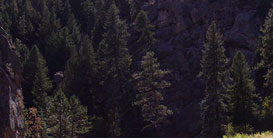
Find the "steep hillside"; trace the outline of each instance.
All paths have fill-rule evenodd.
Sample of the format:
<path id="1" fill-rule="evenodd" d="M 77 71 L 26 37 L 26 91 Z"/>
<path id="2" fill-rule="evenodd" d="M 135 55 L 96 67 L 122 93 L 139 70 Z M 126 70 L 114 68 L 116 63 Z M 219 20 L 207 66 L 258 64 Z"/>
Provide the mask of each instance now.
<path id="1" fill-rule="evenodd" d="M 14 46 L 11 42 L 9 37 L 3 28 L 1 26 L 0 31 L 0 118 L 0 138 L 17 138 L 23 134 L 24 121 L 23 120 L 23 98 L 21 89 L 22 73 L 22 67 L 18 57 L 15 52 Z"/>
<path id="2" fill-rule="evenodd" d="M 167 102 L 173 109 L 175 111 L 171 125 L 169 127 L 173 138 L 174 137 L 192 137 L 198 135 L 200 130 L 199 105 L 204 93 L 204 87 L 202 79 L 197 77 L 200 71 L 200 62 L 206 31 L 212 20 L 215 20 L 220 31 L 224 34 L 226 53 L 227 57 L 233 57 L 233 56 L 237 50 L 243 51 L 251 65 L 254 63 L 255 51 L 257 44 L 257 39 L 260 32 L 260 28 L 263 23 L 264 17 L 263 12 L 259 10 L 260 1 L 253 1 L 243 5 L 236 1 L 224 0 L 206 0 L 202 1 L 196 0 L 159 0 L 156 2 L 146 3 L 148 4 L 143 8 L 150 13 L 149 15 L 152 22 L 155 26 L 156 38 L 159 40 L 157 48 L 161 62 L 165 68 L 171 69 L 172 72 L 170 78 L 172 85 L 167 94 Z"/>

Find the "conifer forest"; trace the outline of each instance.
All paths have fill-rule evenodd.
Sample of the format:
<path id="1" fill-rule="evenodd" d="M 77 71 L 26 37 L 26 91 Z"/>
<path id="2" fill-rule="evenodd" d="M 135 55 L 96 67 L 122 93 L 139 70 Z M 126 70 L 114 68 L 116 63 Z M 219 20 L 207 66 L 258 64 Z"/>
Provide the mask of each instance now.
<path id="1" fill-rule="evenodd" d="M 273 0 L 96 0 L 0 0 L 0 138 L 273 138 L 273 4 Z"/>

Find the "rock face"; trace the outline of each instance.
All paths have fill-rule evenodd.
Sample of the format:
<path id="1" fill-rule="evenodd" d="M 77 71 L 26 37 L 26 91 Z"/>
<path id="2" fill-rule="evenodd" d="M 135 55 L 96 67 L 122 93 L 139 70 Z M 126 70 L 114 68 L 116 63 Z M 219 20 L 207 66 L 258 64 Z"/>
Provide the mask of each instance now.
<path id="1" fill-rule="evenodd" d="M 256 48 L 256 42 L 259 35 L 259 31 L 260 27 L 263 22 L 263 16 L 259 16 L 256 10 L 257 6 L 256 2 L 260 0 L 254 0 L 243 6 L 231 0 L 157 0 L 156 3 L 148 4 L 143 7 L 144 10 L 148 11 L 149 17 L 155 28 L 155 36 L 158 40 L 157 50 L 159 60 L 162 66 L 172 71 L 169 81 L 173 84 L 166 92 L 166 103 L 174 112 L 171 122 L 166 128 L 168 133 L 165 137 L 176 138 L 190 138 L 198 136 L 200 133 L 200 114 L 199 112 L 200 102 L 204 95 L 204 81 L 200 78 L 197 77 L 200 70 L 200 62 L 206 31 L 212 20 L 215 20 L 219 29 L 223 33 L 225 41 L 226 55 L 231 59 L 237 50 L 241 50 L 246 56 L 251 65 L 255 56 L 254 52 Z"/>
<path id="2" fill-rule="evenodd" d="M 15 51 L 14 47 L 11 43 L 7 34 L 1 26 L 0 29 L 0 138 L 22 138 L 24 124 L 23 117 L 23 109 L 22 111 L 23 103 L 23 99 L 21 86 L 22 76 L 22 67 L 19 59 Z"/>

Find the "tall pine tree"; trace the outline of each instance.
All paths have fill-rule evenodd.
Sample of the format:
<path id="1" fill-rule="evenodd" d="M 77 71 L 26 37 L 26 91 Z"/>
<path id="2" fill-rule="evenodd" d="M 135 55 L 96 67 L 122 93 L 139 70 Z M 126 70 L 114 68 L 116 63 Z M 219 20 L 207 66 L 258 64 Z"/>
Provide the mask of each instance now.
<path id="1" fill-rule="evenodd" d="M 234 57 L 230 71 L 230 75 L 231 83 L 228 88 L 228 90 L 230 97 L 230 110 L 232 122 L 235 126 L 239 126 L 245 128 L 249 125 L 253 124 L 255 122 L 253 122 L 255 115 L 256 110 L 257 112 L 257 106 L 254 101 L 256 97 L 255 90 L 254 80 L 251 79 L 251 70 L 247 62 L 245 57 L 242 52 L 238 51 Z"/>
<path id="2" fill-rule="evenodd" d="M 28 106 L 26 107 L 33 106 L 33 102 L 39 110 L 43 109 L 47 102 L 46 99 L 47 94 L 51 91 L 52 87 L 52 83 L 47 75 L 48 71 L 46 64 L 46 62 L 42 55 L 41 55 L 37 46 L 34 46 L 31 51 L 30 54 L 29 58 L 28 58 L 24 67 L 24 71 L 23 76 L 24 76 L 23 89 L 26 99 L 27 105 Z"/>
<path id="3" fill-rule="evenodd" d="M 69 120 L 70 112 L 70 105 L 66 96 L 62 90 L 63 89 L 59 89 L 56 94 L 51 100 L 49 105 L 47 109 L 48 110 L 47 115 L 48 113 L 48 118 L 46 123 L 47 125 L 47 132 L 49 136 L 59 138 L 64 138 L 72 136 L 68 134 L 70 134 L 70 118 Z"/>
<path id="4" fill-rule="evenodd" d="M 273 84 L 273 45 L 272 46 L 273 38 L 272 36 L 273 32 L 272 30 L 273 26 L 273 9 L 270 9 L 267 17 L 264 24 L 262 30 L 261 28 L 262 34 L 261 39 L 262 43 L 258 49 L 259 53 L 260 53 L 261 59 L 260 63 L 258 65 L 259 68 L 265 68 L 266 70 L 266 75 L 264 76 L 265 82 L 264 86 L 268 89 L 269 94 L 267 95 L 271 95 L 272 94 Z"/>
<path id="5" fill-rule="evenodd" d="M 265 71 L 264 74 L 264 86 L 265 96 L 263 105 L 263 109 L 262 113 L 265 120 L 273 120 L 273 101 L 272 103 L 273 97 L 273 59 L 273 44 L 272 46 L 273 40 L 273 9 L 269 9 L 268 15 L 263 26 L 261 30 L 262 31 L 261 42 L 257 50 L 261 59 L 257 66 L 258 66 L 258 69 Z M 268 128 L 272 128 L 273 124 L 271 122 L 273 121 L 265 121 L 264 123 Z"/>
<path id="6" fill-rule="evenodd" d="M 33 102 L 39 110 L 45 110 L 46 106 L 48 101 L 47 100 L 48 93 L 51 92 L 53 85 L 52 87 L 52 82 L 48 76 L 48 69 L 46 65 L 46 62 L 42 55 L 41 55 L 37 46 L 34 46 L 31 52 L 31 54 L 30 58 L 34 58 L 32 60 L 36 61 L 35 62 L 34 66 L 36 66 L 34 72 L 34 79 L 33 84 L 32 93 L 34 96 Z"/>
<path id="7" fill-rule="evenodd" d="M 65 71 L 65 75 L 66 77 L 64 79 L 63 88 L 69 95 L 73 95 L 74 92 L 82 101 L 86 106 L 88 103 L 92 103 L 94 101 L 89 99 L 92 97 L 89 95 L 95 95 L 95 93 L 92 93 L 95 86 L 94 85 L 96 78 L 96 67 L 95 54 L 93 49 L 92 42 L 88 37 L 89 36 L 85 36 L 83 39 L 81 47 L 79 51 L 79 53 L 74 47 L 74 49 L 70 58 L 67 63 Z"/>
<path id="8" fill-rule="evenodd" d="M 115 120 L 115 127 L 119 126 L 120 122 L 116 118 L 111 115 L 114 114 L 121 114 L 117 116 L 121 116 L 123 109 L 124 111 L 123 105 L 132 104 L 130 103 L 122 103 L 130 97 L 125 97 L 130 95 L 128 87 L 131 76 L 130 73 L 131 57 L 129 54 L 127 47 L 127 39 L 129 35 L 127 31 L 127 26 L 125 22 L 120 20 L 119 16 L 119 12 L 116 6 L 113 4 L 107 12 L 106 20 L 103 28 L 107 31 L 103 34 L 103 38 L 100 44 L 98 51 L 98 56 L 99 69 L 101 70 L 100 74 L 101 78 L 100 82 L 102 91 L 104 94 L 105 99 L 104 100 L 106 106 L 103 108 L 106 110 L 104 116 L 108 120 L 109 128 L 113 128 L 112 124 Z M 113 133 L 111 137 L 116 137 Z M 119 130 L 118 127 L 114 129 Z"/>
<path id="9" fill-rule="evenodd" d="M 134 103 L 142 108 L 141 109 L 142 116 L 144 120 L 147 124 L 143 129 L 147 128 L 151 128 L 155 130 L 155 137 L 160 137 L 160 129 L 162 125 L 166 120 L 167 117 L 173 114 L 173 112 L 164 105 L 162 103 L 163 99 L 164 101 L 163 94 L 164 88 L 169 87 L 170 85 L 171 84 L 163 79 L 169 72 L 170 71 L 165 71 L 160 69 L 160 65 L 155 57 L 153 52 L 147 52 L 147 53 L 143 58 L 143 60 L 141 64 L 142 70 L 141 72 L 134 75 L 136 80 L 138 80 L 137 84 L 137 88 L 139 92 L 137 95 L 137 101 Z"/>
<path id="10" fill-rule="evenodd" d="M 222 128 L 222 124 L 223 126 L 227 117 L 225 113 L 227 109 L 225 103 L 223 102 L 224 82 L 222 78 L 225 77 L 226 66 L 228 61 L 224 53 L 225 50 L 223 46 L 223 37 L 217 30 L 215 22 L 212 22 L 207 32 L 206 37 L 206 42 L 204 46 L 203 55 L 201 61 L 201 65 L 202 69 L 200 73 L 205 79 L 206 83 L 205 96 L 201 103 L 201 109 L 202 131 L 202 136 L 205 138 L 219 138 L 223 136 L 224 132 Z"/>
<path id="11" fill-rule="evenodd" d="M 88 132 L 89 132 L 90 128 L 91 128 L 91 124 L 88 117 L 87 111 L 87 107 L 81 105 L 79 99 L 75 96 L 71 96 L 69 101 L 70 107 L 70 119 L 71 125 L 70 132 L 71 136 L 69 137 L 74 138 L 80 137 L 82 136 Z"/>

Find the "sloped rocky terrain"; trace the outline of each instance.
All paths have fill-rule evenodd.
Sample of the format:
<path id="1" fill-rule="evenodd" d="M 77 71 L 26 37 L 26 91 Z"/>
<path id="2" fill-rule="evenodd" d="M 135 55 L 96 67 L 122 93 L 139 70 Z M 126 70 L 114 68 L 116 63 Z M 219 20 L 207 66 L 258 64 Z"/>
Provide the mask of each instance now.
<path id="1" fill-rule="evenodd" d="M 22 75 L 22 67 L 19 59 L 15 52 L 15 48 L 11 42 L 9 37 L 5 31 L 1 26 L 0 29 L 0 138 L 18 138 L 22 137 L 24 124 L 23 117 L 23 99 L 21 87 Z"/>
<path id="2" fill-rule="evenodd" d="M 198 76 L 200 69 L 200 62 L 206 31 L 212 20 L 216 21 L 218 27 L 223 34 L 225 41 L 226 55 L 231 58 L 237 50 L 241 50 L 246 56 L 251 65 L 253 65 L 254 58 L 261 25 L 263 24 L 264 16 L 261 16 L 261 12 L 259 8 L 259 1 L 253 1 L 241 6 L 237 1 L 223 0 L 159 0 L 155 2 L 153 0 L 144 7 L 144 9 L 149 12 L 149 16 L 155 28 L 155 35 L 158 40 L 157 48 L 161 63 L 166 68 L 171 69 L 172 72 L 170 78 L 172 85 L 166 94 L 168 103 L 175 113 L 170 124 L 167 129 L 171 129 L 167 137 L 184 138 L 199 136 L 200 128 L 199 104 L 204 94 L 204 84 L 201 77 L 200 79 Z M 170 137 L 169 134 L 174 134 Z"/>

